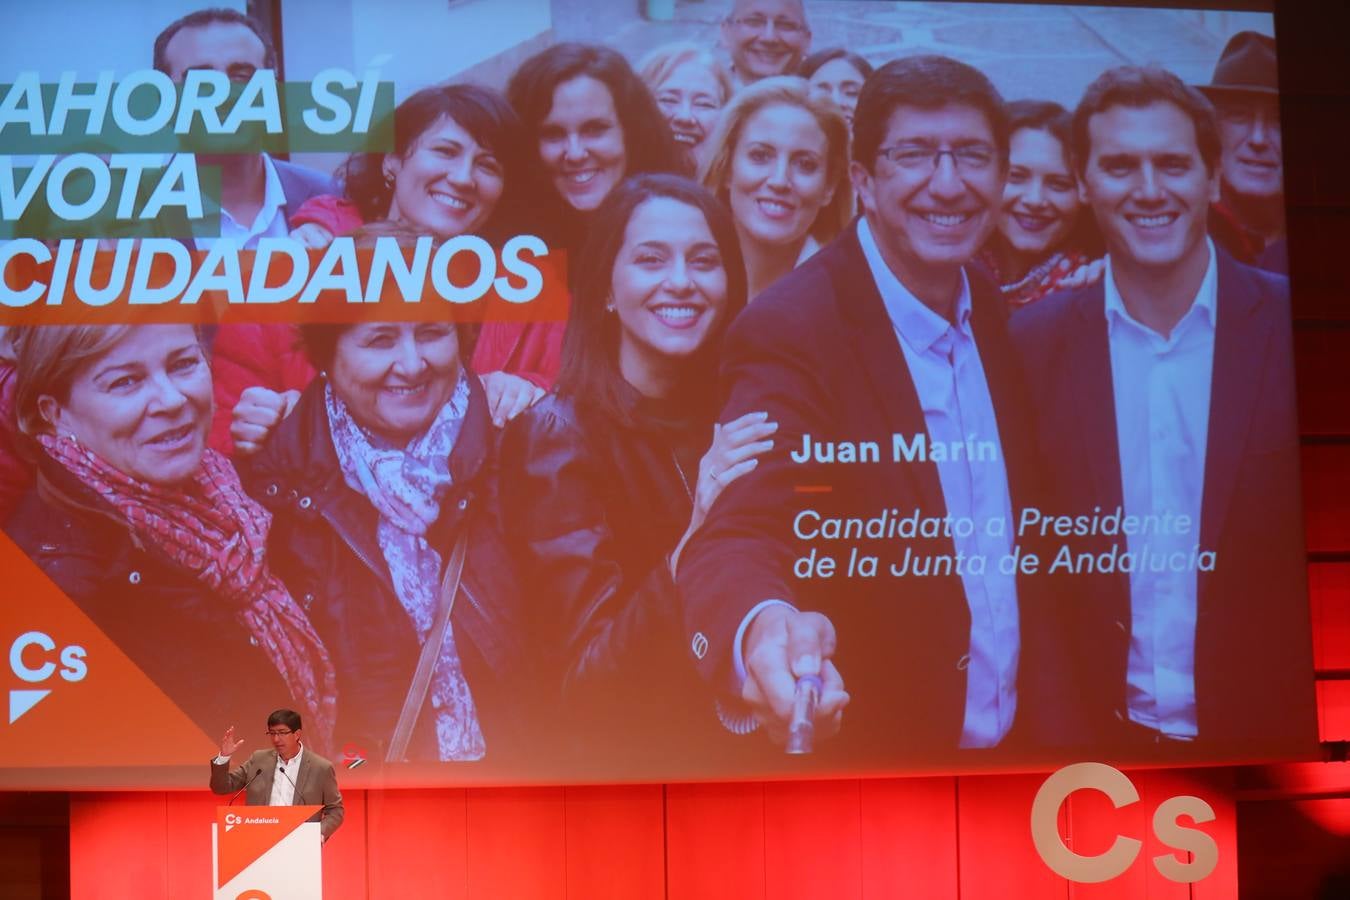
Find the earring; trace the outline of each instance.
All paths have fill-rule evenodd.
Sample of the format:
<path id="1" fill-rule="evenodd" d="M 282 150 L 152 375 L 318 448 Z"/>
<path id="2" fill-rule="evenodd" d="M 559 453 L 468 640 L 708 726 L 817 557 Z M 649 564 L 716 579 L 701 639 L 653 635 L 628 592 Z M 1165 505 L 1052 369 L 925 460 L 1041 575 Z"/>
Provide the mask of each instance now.
<path id="1" fill-rule="evenodd" d="M 393 189 L 396 180 L 394 175 L 386 170 L 387 171 L 383 171 L 383 181 L 386 188 Z"/>
<path id="2" fill-rule="evenodd" d="M 616 313 L 616 308 L 612 294 L 611 294 L 607 300 L 605 306 L 605 310 L 609 313 Z"/>

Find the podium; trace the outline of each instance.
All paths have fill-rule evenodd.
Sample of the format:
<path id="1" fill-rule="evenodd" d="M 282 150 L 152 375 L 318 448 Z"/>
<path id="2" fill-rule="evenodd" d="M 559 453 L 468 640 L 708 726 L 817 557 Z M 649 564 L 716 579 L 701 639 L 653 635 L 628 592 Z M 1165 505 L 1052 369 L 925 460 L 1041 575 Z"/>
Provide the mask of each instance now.
<path id="1" fill-rule="evenodd" d="M 317 816 L 322 807 L 317 805 L 295 806 L 218 806 L 212 834 L 212 898 L 223 900 L 322 900 L 321 834 L 319 821 L 307 821 Z"/>

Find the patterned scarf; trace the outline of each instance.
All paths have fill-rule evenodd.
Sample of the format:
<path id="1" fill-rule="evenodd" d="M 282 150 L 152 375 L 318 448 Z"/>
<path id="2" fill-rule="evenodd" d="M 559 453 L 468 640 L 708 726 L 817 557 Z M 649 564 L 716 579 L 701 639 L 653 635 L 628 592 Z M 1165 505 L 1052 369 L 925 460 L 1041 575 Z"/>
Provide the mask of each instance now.
<path id="1" fill-rule="evenodd" d="M 1053 254 L 1036 265 L 1021 278 L 1011 283 L 1007 282 L 999 271 L 996 258 L 992 250 L 982 251 L 977 257 L 978 261 L 990 272 L 1000 287 L 1003 298 L 1013 309 L 1030 304 L 1056 291 L 1063 280 L 1091 261 L 1084 252 L 1072 248 Z"/>
<path id="2" fill-rule="evenodd" d="M 463 372 L 455 390 L 428 429 L 404 448 L 392 447 L 357 424 L 340 398 L 326 385 L 325 398 L 330 430 L 346 484 L 369 500 L 380 514 L 377 537 L 398 597 L 413 622 L 421 641 L 425 641 L 434 621 L 439 603 L 442 557 L 424 536 L 440 515 L 440 503 L 452 482 L 448 463 L 467 411 L 470 387 Z M 481 759 L 486 749 L 471 691 L 462 669 L 452 628 L 447 628 L 431 687 L 432 706 L 437 710 L 436 729 L 440 759 L 462 761 Z"/>
<path id="3" fill-rule="evenodd" d="M 143 544 L 154 547 L 232 605 L 236 618 L 245 627 L 281 675 L 291 693 L 303 706 L 308 731 L 320 747 L 330 745 L 336 706 L 336 678 L 328 653 L 305 613 L 266 565 L 266 543 L 272 520 L 270 513 L 245 493 L 230 461 L 212 449 L 205 449 L 198 471 L 182 485 L 171 487 L 150 484 L 128 476 L 68 436 L 57 438 L 45 435 L 38 438 L 47 453 L 115 509 Z"/>

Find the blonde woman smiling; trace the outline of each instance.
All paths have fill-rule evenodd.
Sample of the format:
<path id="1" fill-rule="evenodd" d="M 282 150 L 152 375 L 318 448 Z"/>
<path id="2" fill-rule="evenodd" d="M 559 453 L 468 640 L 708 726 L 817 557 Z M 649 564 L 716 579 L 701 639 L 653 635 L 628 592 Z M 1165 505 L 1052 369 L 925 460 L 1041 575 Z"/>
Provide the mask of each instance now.
<path id="1" fill-rule="evenodd" d="M 764 79 L 740 91 L 723 112 L 722 120 L 712 138 L 708 161 L 701 170 L 700 180 L 731 208 L 744 254 L 752 299 L 835 236 L 850 219 L 850 194 L 846 183 L 849 130 L 841 111 L 830 101 L 812 96 L 806 80 L 785 76 Z"/>
<path id="2" fill-rule="evenodd" d="M 692 174 L 708 157 L 711 144 L 708 140 L 720 119 L 723 108 L 733 93 L 733 83 L 729 72 L 707 49 L 691 43 L 671 43 L 652 50 L 638 65 L 638 74 L 651 90 L 676 142 L 686 157 L 687 173 Z"/>

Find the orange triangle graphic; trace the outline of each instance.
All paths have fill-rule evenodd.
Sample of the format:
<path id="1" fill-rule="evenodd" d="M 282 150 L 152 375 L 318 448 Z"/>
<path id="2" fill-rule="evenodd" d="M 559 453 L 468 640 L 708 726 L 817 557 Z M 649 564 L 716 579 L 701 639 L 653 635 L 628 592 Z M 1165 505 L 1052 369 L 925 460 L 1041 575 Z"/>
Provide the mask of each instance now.
<path id="1" fill-rule="evenodd" d="M 218 862 L 218 888 L 225 885 L 323 808 L 316 805 L 298 806 L 222 806 L 217 808 Z"/>
<path id="2" fill-rule="evenodd" d="M 201 731 L 10 539 L 0 531 L 0 572 L 5 573 L 0 612 L 0 699 L 5 712 L 0 718 L 0 769 L 120 766 L 130 763 L 147 766 L 204 765 L 215 742 Z M 30 776 L 18 776 L 24 787 L 62 788 L 64 784 L 33 783 Z M 0 784 L 14 781 L 10 778 L 0 775 Z"/>

